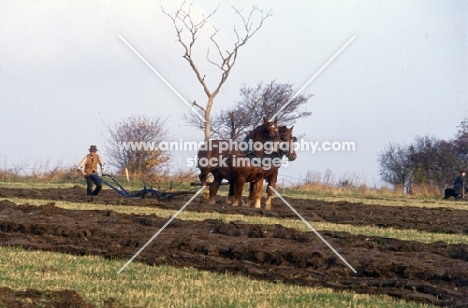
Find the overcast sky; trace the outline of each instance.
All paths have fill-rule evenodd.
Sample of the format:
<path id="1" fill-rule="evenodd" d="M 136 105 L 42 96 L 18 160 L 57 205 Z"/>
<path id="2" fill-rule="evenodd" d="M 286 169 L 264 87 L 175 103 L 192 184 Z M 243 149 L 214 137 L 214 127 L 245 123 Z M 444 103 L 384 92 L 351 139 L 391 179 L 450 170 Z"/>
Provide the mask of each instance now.
<path id="1" fill-rule="evenodd" d="M 448 140 L 454 136 L 460 123 L 468 113 L 468 1 L 241 1 L 194 1 L 193 14 L 207 14 L 221 4 L 212 21 L 221 31 L 218 38 L 226 49 L 232 45 L 233 26 L 241 23 L 230 6 L 249 11 L 253 2 L 273 14 L 253 38 L 240 50 L 236 65 L 215 101 L 214 114 L 238 101 L 240 88 L 274 80 L 280 83 L 292 83 L 298 91 L 354 34 L 356 38 L 304 90 L 303 94 L 315 94 L 306 107 L 313 115 L 296 123 L 294 130 L 296 135 L 303 134 L 306 141 L 355 141 L 355 152 L 298 153 L 298 159 L 279 172 L 285 177 L 304 178 L 307 172 L 331 170 L 336 174 L 357 174 L 370 185 L 380 185 L 377 155 L 389 142 L 410 143 L 415 137 L 428 135 Z M 183 55 L 170 19 L 161 12 L 161 5 L 169 12 L 175 9 L 177 1 L 16 1 L 1 0 L 0 5 L 0 132 L 0 168 L 27 164 L 29 168 L 46 161 L 71 166 L 77 164 L 92 143 L 102 150 L 106 147 L 106 126 L 124 117 L 143 114 L 168 118 L 173 140 L 203 140 L 203 133 L 185 125 L 181 115 L 189 110 L 184 104 L 119 38 L 120 33 L 186 100 L 206 104 L 206 97 Z M 199 66 L 211 86 L 216 84 L 220 74 L 203 59 L 209 44 L 202 34 L 196 46 Z M 178 153 L 173 162 L 173 169 L 188 169 L 184 161 L 194 153 Z"/>

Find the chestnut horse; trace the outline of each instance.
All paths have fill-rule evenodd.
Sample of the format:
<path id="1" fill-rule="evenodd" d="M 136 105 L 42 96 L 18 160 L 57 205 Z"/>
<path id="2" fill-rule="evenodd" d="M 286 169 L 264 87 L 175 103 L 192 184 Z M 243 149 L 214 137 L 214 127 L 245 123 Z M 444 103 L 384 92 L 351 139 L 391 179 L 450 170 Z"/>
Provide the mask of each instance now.
<path id="1" fill-rule="evenodd" d="M 285 144 L 285 149 L 280 148 L 278 154 L 281 159 L 285 154 L 289 161 L 294 161 L 297 157 L 293 144 L 296 140 L 296 138 L 292 136 L 293 126 L 289 129 L 285 126 L 281 126 L 279 129 L 279 134 L 282 141 L 282 145 Z M 264 177 L 268 184 L 266 190 L 267 194 L 267 198 L 265 204 L 265 209 L 270 210 L 271 208 L 271 201 L 273 193 L 268 187 L 269 185 L 275 189 L 278 175 L 279 166 L 271 166 L 271 168 L 264 170 Z M 249 200 L 253 199 L 262 187 L 255 187 L 256 183 L 251 183 L 250 186 Z M 263 182 L 258 185 L 263 186 Z"/>
<path id="2" fill-rule="evenodd" d="M 241 150 L 236 145 L 236 143 L 224 140 L 209 140 L 199 151 L 197 165 L 201 172 L 199 176 L 202 185 L 207 186 L 206 180 L 209 173 L 212 173 L 214 179 L 209 188 L 204 191 L 204 200 L 207 200 L 209 194 L 209 204 L 215 204 L 215 197 L 220 184 L 223 179 L 227 179 L 230 183 L 229 195 L 234 197 L 234 188 L 232 175 L 233 164 L 234 160 L 232 155 L 241 155 Z M 278 142 L 280 139 L 278 134 L 277 119 L 270 123 L 265 116 L 263 120 L 263 124 L 257 127 L 249 134 L 248 138 L 257 141 L 263 142 L 270 141 L 274 141 Z M 263 156 L 263 152 L 261 151 L 258 156 Z M 248 178 L 256 178 L 258 177 L 253 175 Z"/>
<path id="3" fill-rule="evenodd" d="M 293 142 L 295 142 L 296 138 L 292 136 L 293 127 L 289 128 L 285 126 L 280 126 L 279 132 L 282 143 L 279 152 L 274 153 L 269 157 L 278 157 L 281 159 L 285 154 L 289 161 L 294 161 L 297 156 L 294 150 Z M 237 177 L 244 176 L 236 174 L 234 175 L 227 170 L 222 170 L 225 174 L 217 173 L 221 178 L 216 182 L 220 183 L 223 178 L 229 180 L 230 186 L 228 197 L 228 204 L 231 204 L 234 200 L 234 190 L 233 179 Z M 264 177 L 269 186 L 275 187 L 277 180 L 279 166 L 270 165 L 270 168 L 263 168 Z M 260 198 L 257 194 L 261 194 L 261 189 L 263 185 L 263 181 L 255 181 L 251 183 L 249 198 L 249 204 L 251 205 Z M 268 196 L 265 205 L 265 209 L 271 209 L 271 204 L 272 192 L 267 186 L 267 194 Z M 212 192 L 212 196 L 215 196 L 219 185 L 214 186 L 214 195 Z M 260 184 L 258 188 L 255 183 Z M 240 150 L 235 153 L 240 154 Z M 237 191 L 241 191 L 240 186 Z M 258 202 L 255 207 L 259 207 Z M 242 169 L 236 169 L 239 171 Z"/>
<path id="4" fill-rule="evenodd" d="M 247 206 L 251 206 L 257 208 L 261 208 L 261 193 L 265 172 L 277 164 L 278 168 L 281 164 L 280 152 L 281 139 L 279 135 L 271 142 L 264 142 L 258 136 L 257 128 L 249 134 L 245 140 L 251 144 L 261 141 L 262 142 L 242 154 L 230 154 L 228 162 L 231 171 L 230 190 L 228 200 L 228 204 L 230 197 L 234 197 L 232 205 L 237 207 L 242 201 L 242 191 L 246 182 L 251 182 L 251 189 Z"/>

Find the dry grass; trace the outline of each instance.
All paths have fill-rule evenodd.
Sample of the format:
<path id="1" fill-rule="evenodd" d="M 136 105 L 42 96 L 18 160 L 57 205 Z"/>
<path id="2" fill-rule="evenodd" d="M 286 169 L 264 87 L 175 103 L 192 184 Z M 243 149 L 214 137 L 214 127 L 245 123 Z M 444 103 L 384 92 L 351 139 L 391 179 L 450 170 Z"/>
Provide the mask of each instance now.
<path id="1" fill-rule="evenodd" d="M 334 174 L 329 170 L 326 170 L 323 174 L 316 171 L 308 171 L 304 183 L 293 187 L 295 190 L 302 191 L 307 191 L 321 194 L 344 195 L 388 196 L 392 197 L 399 196 L 408 196 L 426 198 L 435 198 L 442 197 L 446 185 L 443 182 L 437 185 L 427 184 L 413 184 L 408 192 L 402 185 L 396 185 L 392 188 L 387 186 L 377 187 L 371 187 L 365 183 L 365 182 L 360 174 L 352 173 L 345 174 L 339 177 Z"/>
<path id="2" fill-rule="evenodd" d="M 291 187 L 291 190 L 294 190 L 302 192 L 308 192 L 325 195 L 325 194 L 337 196 L 337 195 L 350 196 L 355 196 L 357 195 L 375 197 L 375 196 L 384 197 L 404 197 L 431 198 L 443 198 L 443 189 L 441 186 L 429 185 L 413 185 L 411 189 L 410 193 L 405 193 L 401 187 L 396 187 L 392 189 L 388 187 L 374 188 L 368 186 L 364 184 L 360 184 L 359 186 L 344 186 L 320 183 L 316 182 L 308 182 L 303 184 Z"/>
<path id="3" fill-rule="evenodd" d="M 317 200 L 327 202 L 338 202 L 361 203 L 369 205 L 397 206 L 400 207 L 402 206 L 428 208 L 447 208 L 461 210 L 468 210 L 468 200 L 457 200 L 452 199 L 443 201 L 441 196 L 433 197 L 423 197 L 407 195 L 366 194 L 361 194 L 350 191 L 332 194 L 333 193 L 324 193 L 320 191 L 304 191 L 292 189 L 285 189 L 282 195 L 293 198 L 311 200 Z"/>
<path id="4" fill-rule="evenodd" d="M 27 162 L 14 163 L 10 163 L 4 158 L 0 163 L 0 180 L 3 181 L 45 181 L 73 181 L 78 179 L 81 177 L 74 167 L 63 167 L 63 162 L 59 161 L 53 164 L 49 160 L 37 162 L 31 165 Z"/>
<path id="5" fill-rule="evenodd" d="M 6 160 L 0 161 L 0 186 L 8 188 L 55 188 L 59 187 L 67 188 L 76 185 L 84 185 L 84 180 L 81 174 L 76 171 L 75 167 L 68 167 L 64 168 L 62 162 L 58 162 L 53 166 L 49 161 L 37 163 L 31 166 L 26 162 L 15 164 L 9 164 Z M 190 183 L 198 180 L 197 174 L 198 170 L 180 170 L 174 171 L 165 170 L 158 174 L 153 174 L 147 175 L 139 173 L 131 173 L 121 172 L 113 175 L 122 185 L 130 190 L 137 190 L 141 189 L 144 181 L 149 186 L 161 189 L 167 189 L 171 188 L 176 190 L 189 189 Z"/>

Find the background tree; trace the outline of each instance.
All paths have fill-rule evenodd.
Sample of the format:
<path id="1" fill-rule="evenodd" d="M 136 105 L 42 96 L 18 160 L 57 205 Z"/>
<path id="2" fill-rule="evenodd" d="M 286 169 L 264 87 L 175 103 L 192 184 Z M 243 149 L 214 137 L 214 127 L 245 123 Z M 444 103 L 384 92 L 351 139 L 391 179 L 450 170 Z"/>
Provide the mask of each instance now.
<path id="1" fill-rule="evenodd" d="M 213 117 L 211 128 L 211 137 L 217 139 L 228 139 L 237 140 L 241 139 L 254 127 L 260 124 L 264 117 L 271 117 L 284 105 L 293 97 L 296 92 L 291 84 L 283 84 L 272 81 L 268 84 L 260 83 L 251 88 L 244 85 L 240 92 L 241 100 L 233 107 L 222 111 Z M 297 119 L 307 117 L 312 113 L 301 109 L 309 100 L 313 96 L 312 94 L 304 95 L 301 94 L 296 96 L 278 116 L 279 123 L 290 126 L 294 124 Z M 193 113 L 184 114 L 185 119 L 189 124 L 198 128 L 203 128 L 202 123 Z"/>
<path id="2" fill-rule="evenodd" d="M 439 163 L 437 160 L 437 145 L 439 141 L 434 137 L 425 136 L 423 137 L 416 137 L 411 147 L 411 152 L 409 156 L 411 162 L 413 170 L 412 179 L 414 183 L 423 184 L 431 184 L 439 179 L 437 164 Z"/>
<path id="3" fill-rule="evenodd" d="M 468 161 L 468 118 L 465 118 L 460 124 L 458 127 L 459 129 L 453 141 L 454 150 L 455 150 L 458 156 L 458 159 L 462 161 Z"/>
<path id="4" fill-rule="evenodd" d="M 380 166 L 380 174 L 383 181 L 396 187 L 401 187 L 403 190 L 408 187 L 409 182 L 412 174 L 413 168 L 412 163 L 410 157 L 411 147 L 394 144 L 390 143 L 383 151 L 378 154 L 378 159 Z"/>
<path id="5" fill-rule="evenodd" d="M 208 22 L 209 19 L 216 13 L 217 8 L 207 16 L 202 16 L 200 21 L 196 21 L 191 11 L 191 6 L 183 2 L 174 13 L 167 13 L 163 7 L 163 12 L 172 20 L 177 34 L 177 40 L 182 46 L 184 50 L 183 58 L 187 61 L 195 74 L 198 81 L 201 85 L 207 97 L 207 102 L 204 107 L 193 101 L 193 105 L 203 112 L 205 121 L 203 125 L 205 142 L 209 139 L 211 134 L 211 112 L 214 100 L 221 88 L 228 78 L 231 71 L 237 59 L 239 49 L 246 44 L 251 37 L 262 27 L 263 23 L 271 14 L 256 7 L 252 8 L 249 14 L 244 15 L 241 11 L 234 9 L 235 14 L 239 16 L 242 22 L 242 31 L 234 26 L 234 32 L 236 40 L 231 48 L 221 47 L 217 35 L 221 30 L 214 26 L 209 38 L 212 46 L 215 51 L 215 56 L 210 56 L 210 48 L 207 49 L 206 60 L 220 70 L 221 74 L 215 86 L 211 90 L 205 79 L 206 75 L 202 73 L 197 61 L 194 57 L 194 48 L 196 45 L 199 33 Z M 257 22 L 253 21 L 258 18 Z"/>
<path id="6" fill-rule="evenodd" d="M 438 180 L 439 183 L 452 183 L 454 180 L 454 176 L 458 175 L 459 171 L 467 167 L 467 159 L 460 155 L 456 148 L 454 141 L 439 140 L 437 147 L 437 159 L 440 163 L 438 166 L 439 171 Z"/>
<path id="7" fill-rule="evenodd" d="M 118 121 L 108 128 L 109 136 L 107 140 L 109 144 L 106 148 L 107 155 L 107 159 L 110 165 L 116 168 L 120 171 L 126 168 L 135 175 L 146 175 L 153 173 L 161 172 L 163 168 L 167 166 L 170 156 L 169 151 L 162 151 L 154 147 L 160 144 L 160 142 L 168 140 L 168 132 L 166 126 L 166 121 L 159 118 L 152 118 L 143 115 L 139 116 L 132 116 Z"/>
<path id="8" fill-rule="evenodd" d="M 424 136 L 426 137 L 416 137 L 412 147 L 412 151 L 410 154 L 410 160 L 412 161 L 413 169 L 413 173 L 412 182 L 419 184 L 437 185 L 443 183 L 449 183 L 453 181 L 454 177 L 465 162 L 457 158 L 457 153 L 455 150 L 453 141 L 440 140 L 434 137 Z"/>
<path id="9" fill-rule="evenodd" d="M 413 184 L 419 185 L 442 186 L 445 184 L 451 184 L 460 171 L 468 168 L 468 120 L 464 119 L 459 127 L 459 130 L 454 139 L 448 140 L 441 140 L 431 136 L 416 137 L 410 146 L 401 146 L 397 144 L 392 144 L 379 154 L 378 160 L 380 165 L 381 177 L 384 182 L 394 185 L 403 185 L 408 187 Z"/>

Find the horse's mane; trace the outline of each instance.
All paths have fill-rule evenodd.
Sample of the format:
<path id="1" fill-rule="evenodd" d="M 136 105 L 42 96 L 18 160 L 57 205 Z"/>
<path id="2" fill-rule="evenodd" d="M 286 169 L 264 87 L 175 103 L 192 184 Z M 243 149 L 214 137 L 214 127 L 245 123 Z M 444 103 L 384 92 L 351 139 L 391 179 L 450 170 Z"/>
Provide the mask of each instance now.
<path id="1" fill-rule="evenodd" d="M 255 136 L 260 135 L 263 137 L 263 134 L 265 130 L 267 127 L 267 125 L 263 124 L 261 124 L 253 129 L 253 130 L 249 132 L 244 140 L 244 141 L 248 141 L 249 139 L 253 139 Z"/>

